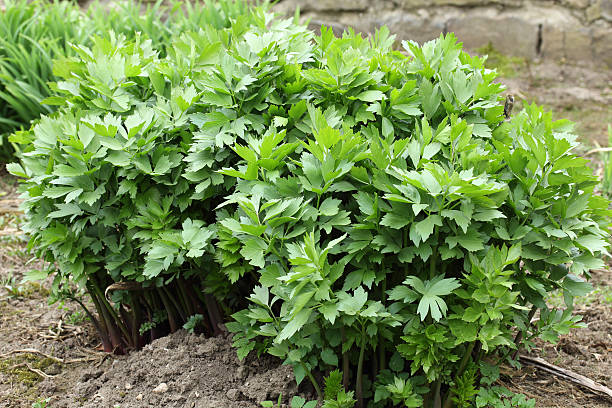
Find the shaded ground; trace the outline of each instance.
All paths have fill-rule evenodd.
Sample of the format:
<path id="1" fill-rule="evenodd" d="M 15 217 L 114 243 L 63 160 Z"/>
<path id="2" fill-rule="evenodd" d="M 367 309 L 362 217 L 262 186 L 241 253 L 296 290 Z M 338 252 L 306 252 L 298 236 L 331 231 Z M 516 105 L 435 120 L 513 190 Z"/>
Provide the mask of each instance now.
<path id="1" fill-rule="evenodd" d="M 29 408 L 34 401 L 50 397 L 49 407 L 142 407 L 147 406 L 216 408 L 257 407 L 259 402 L 279 395 L 290 396 L 297 392 L 289 370 L 270 359 L 252 360 L 244 364 L 239 363 L 226 338 L 206 339 L 182 332 L 157 341 L 129 357 L 112 357 L 96 350 L 99 345 L 93 327 L 75 305 L 47 305 L 48 284 L 20 283 L 24 273 L 43 266 L 39 260 L 31 260 L 24 250 L 26 241 L 19 231 L 20 218 L 14 179 L 0 171 L 0 408 Z M 566 117 L 578 122 L 577 131 L 588 146 L 607 145 L 607 124 L 612 122 L 612 72 L 596 72 L 585 68 L 561 66 L 551 63 L 527 64 L 523 61 L 493 55 L 492 61 L 504 74 L 503 81 L 517 98 L 516 112 L 524 101 L 534 101 L 552 108 L 559 118 Z M 587 328 L 563 336 L 557 345 L 539 343 L 530 355 L 542 357 L 550 363 L 577 372 L 612 389 L 612 273 L 608 270 L 594 272 L 595 293 L 579 300 L 576 313 L 583 315 Z M 538 400 L 538 407 L 612 407 L 612 399 L 602 397 L 571 383 L 525 365 L 521 371 L 504 368 L 500 382 L 509 388 Z M 12 351 L 35 349 L 29 353 Z"/>

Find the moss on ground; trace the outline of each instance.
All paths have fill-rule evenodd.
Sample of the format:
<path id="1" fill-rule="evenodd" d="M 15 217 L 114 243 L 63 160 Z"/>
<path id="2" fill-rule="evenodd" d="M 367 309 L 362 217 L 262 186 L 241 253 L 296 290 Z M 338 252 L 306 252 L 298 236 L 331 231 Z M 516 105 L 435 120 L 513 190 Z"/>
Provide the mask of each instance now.
<path id="1" fill-rule="evenodd" d="M 13 391 L 8 397 L 9 401 L 21 401 L 34 402 L 39 396 L 37 385 L 43 378 L 38 374 L 29 369 L 28 366 L 45 372 L 49 367 L 58 363 L 51 358 L 42 358 L 34 354 L 29 354 L 18 354 L 5 358 L 0 358 L 0 382 L 6 382 L 20 385 L 20 387 L 15 387 Z"/>
<path id="2" fill-rule="evenodd" d="M 514 57 L 506 55 L 495 49 L 490 42 L 486 46 L 476 49 L 476 52 L 481 55 L 487 55 L 488 57 L 485 63 L 485 66 L 490 69 L 496 69 L 500 76 L 508 78 L 515 77 L 519 72 L 527 67 L 527 63 L 526 59 L 519 57 Z"/>
<path id="3" fill-rule="evenodd" d="M 52 358 L 41 358 L 32 354 L 20 354 L 9 357 L 0 359 L 0 372 L 15 382 L 18 382 L 28 387 L 32 387 L 36 385 L 42 380 L 41 376 L 30 370 L 28 366 L 34 369 L 44 371 L 52 365 L 56 363 Z"/>

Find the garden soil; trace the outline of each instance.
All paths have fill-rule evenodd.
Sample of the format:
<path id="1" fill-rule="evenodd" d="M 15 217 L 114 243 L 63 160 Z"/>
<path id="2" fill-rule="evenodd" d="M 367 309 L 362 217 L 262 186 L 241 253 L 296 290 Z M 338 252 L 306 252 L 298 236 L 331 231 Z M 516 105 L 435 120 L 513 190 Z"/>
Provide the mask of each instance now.
<path id="1" fill-rule="evenodd" d="M 155 341 L 141 350 L 126 356 L 114 356 L 101 352 L 94 328 L 74 304 L 47 304 L 49 282 L 20 284 L 24 272 L 44 266 L 25 252 L 25 238 L 19 231 L 20 216 L 15 181 L 0 170 L 0 408 L 30 408 L 33 402 L 50 397 L 49 408 L 72 407 L 108 408 L 151 407 L 245 408 L 258 407 L 263 400 L 276 400 L 280 394 L 285 403 L 294 395 L 312 395 L 308 389 L 297 389 L 290 368 L 271 357 L 256 358 L 252 356 L 240 363 L 228 337 L 206 338 L 182 331 Z M 588 148 L 607 144 L 606 126 L 612 122 L 612 71 L 596 72 L 583 67 L 571 67 L 548 63 L 517 66 L 514 74 L 503 80 L 517 99 L 515 112 L 526 102 L 534 101 L 552 108 L 558 118 L 567 117 L 578 122 L 578 131 Z M 537 342 L 528 355 L 541 357 L 549 363 L 576 372 L 612 389 L 612 274 L 609 268 L 592 274 L 597 292 L 579 300 L 576 312 L 582 315 L 587 327 L 562 336 L 558 344 L 552 345 Z M 525 364 L 520 371 L 504 366 L 499 384 L 538 400 L 537 407 L 572 407 L 611 408 L 612 400 Z"/>
<path id="2" fill-rule="evenodd" d="M 123 408 L 150 407 L 248 408 L 261 406 L 256 402 L 272 399 L 277 400 L 279 395 L 292 396 L 298 392 L 290 367 L 279 365 L 279 361 L 268 358 L 239 361 L 229 339 L 225 337 L 207 338 L 182 331 L 155 341 L 141 350 L 126 357 L 115 358 L 103 365 L 82 370 L 72 393 L 67 393 L 56 400 L 52 407 L 82 407 L 91 408 L 119 406 Z M 47 379 L 38 386 L 41 391 L 57 392 L 54 379 Z"/>

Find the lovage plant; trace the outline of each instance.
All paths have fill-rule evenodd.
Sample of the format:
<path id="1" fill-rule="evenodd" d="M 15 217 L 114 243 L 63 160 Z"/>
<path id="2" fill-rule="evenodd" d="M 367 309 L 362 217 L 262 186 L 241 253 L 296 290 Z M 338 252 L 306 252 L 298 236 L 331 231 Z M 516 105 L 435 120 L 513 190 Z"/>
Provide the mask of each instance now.
<path id="1" fill-rule="evenodd" d="M 224 317 L 234 313 L 229 328 L 241 358 L 252 352 L 273 354 L 293 366 L 298 384 L 307 379 L 326 406 L 464 407 L 488 403 L 505 394 L 491 385 L 497 364 L 514 360 L 518 347 L 530 347 L 537 336 L 549 342 L 581 323 L 571 312 L 573 297 L 589 291 L 588 270 L 599 267 L 607 247 L 608 201 L 592 194 L 597 181 L 580 157 L 572 152 L 577 144 L 568 121 L 552 121 L 550 114 L 533 105 L 505 122 L 501 86 L 479 58 L 466 54 L 451 33 L 422 46 L 404 42 L 405 54 L 392 50 L 394 39 L 385 28 L 368 40 L 349 31 L 338 39 L 325 27 L 319 37 L 292 21 L 274 20 L 260 9 L 222 29 L 210 26 L 178 36 L 164 58 L 144 37 L 131 42 L 117 36 L 96 39 L 92 48 L 76 47 L 79 56 L 57 65 L 62 81 L 55 83 L 60 111 L 15 137 L 25 144 L 22 165 L 11 165 L 12 173 L 23 176 L 31 246 L 56 265 L 54 293 L 77 298 L 68 283 L 75 282 L 88 291 L 98 312 L 95 320 L 107 349 L 126 350 L 186 323 L 192 329 L 201 324 L 212 335 Z M 544 299 L 555 289 L 565 293 L 565 309 L 550 309 Z M 320 375 L 332 372 L 333 380 L 324 399 Z"/>

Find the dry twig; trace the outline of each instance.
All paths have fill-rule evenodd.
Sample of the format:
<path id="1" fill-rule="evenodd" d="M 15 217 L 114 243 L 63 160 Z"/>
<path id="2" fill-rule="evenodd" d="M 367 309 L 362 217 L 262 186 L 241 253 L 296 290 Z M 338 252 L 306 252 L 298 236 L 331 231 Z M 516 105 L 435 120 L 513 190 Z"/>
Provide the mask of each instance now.
<path id="1" fill-rule="evenodd" d="M 11 228 L 9 229 L 0 230 L 0 236 L 9 236 L 21 233 L 19 229 Z"/>
<path id="2" fill-rule="evenodd" d="M 25 363 L 21 363 L 10 367 L 10 370 L 17 369 L 15 368 L 25 367 L 29 370 L 43 378 L 50 378 L 54 377 L 43 372 L 42 370 L 31 367 L 29 364 Z"/>
<path id="3" fill-rule="evenodd" d="M 23 349 L 13 350 L 7 353 L 0 355 L 0 358 L 7 357 L 12 354 L 23 353 L 33 354 L 37 354 L 61 364 L 71 364 L 83 362 L 89 362 L 98 360 L 100 358 L 99 356 L 95 357 L 89 357 L 72 359 L 68 360 L 59 358 L 42 352 L 36 349 L 32 349 L 28 348 L 29 349 Z M 102 357 L 103 360 L 105 357 Z"/>
<path id="4" fill-rule="evenodd" d="M 585 153 L 584 156 L 587 156 L 595 153 L 610 152 L 612 151 L 612 147 L 598 147 L 600 148 L 595 148 Z"/>
<path id="5" fill-rule="evenodd" d="M 523 363 L 532 365 L 543 371 L 547 372 L 580 385 L 596 393 L 602 393 L 612 398 L 612 390 L 596 382 L 589 378 L 571 371 L 551 364 L 540 358 L 521 355 L 520 359 Z"/>

